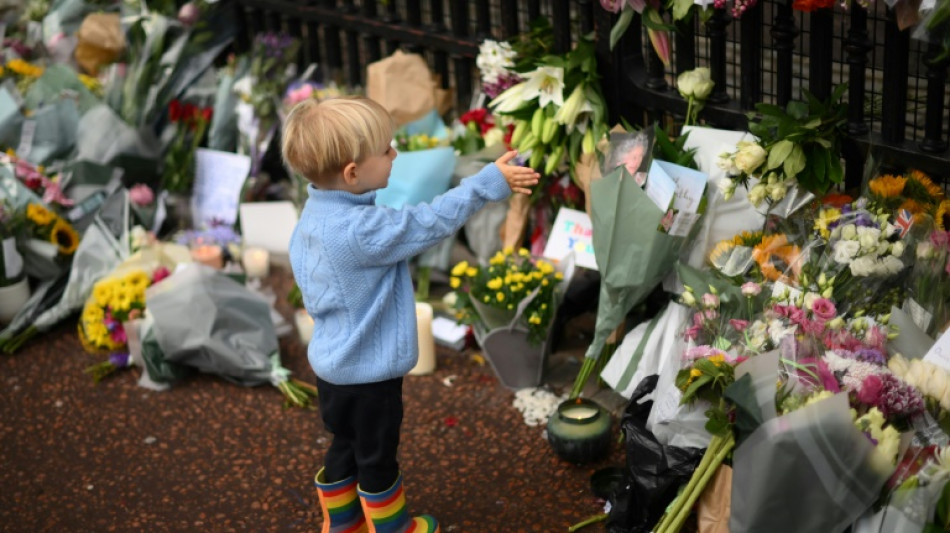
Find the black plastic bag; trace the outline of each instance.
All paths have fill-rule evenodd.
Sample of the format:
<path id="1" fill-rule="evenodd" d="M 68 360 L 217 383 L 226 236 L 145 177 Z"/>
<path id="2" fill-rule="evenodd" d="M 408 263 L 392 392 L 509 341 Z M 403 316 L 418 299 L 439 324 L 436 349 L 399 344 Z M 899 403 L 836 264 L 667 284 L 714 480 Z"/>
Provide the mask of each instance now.
<path id="1" fill-rule="evenodd" d="M 681 448 L 661 445 L 645 425 L 653 405 L 653 401 L 638 402 L 655 389 L 658 379 L 656 374 L 644 379 L 635 390 L 621 420 L 621 426 L 626 442 L 626 467 L 623 480 L 610 498 L 611 508 L 606 524 L 608 533 L 649 533 L 662 516 L 666 508 L 675 497 L 680 486 L 688 482 L 693 472 L 701 460 L 703 453 L 702 448 Z"/>

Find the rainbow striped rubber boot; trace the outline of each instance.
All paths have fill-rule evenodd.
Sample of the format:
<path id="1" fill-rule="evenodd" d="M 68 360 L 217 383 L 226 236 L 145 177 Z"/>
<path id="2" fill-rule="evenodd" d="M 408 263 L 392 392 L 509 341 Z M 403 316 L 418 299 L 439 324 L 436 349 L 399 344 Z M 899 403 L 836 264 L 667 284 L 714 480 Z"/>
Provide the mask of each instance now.
<path id="1" fill-rule="evenodd" d="M 410 517 L 407 510 L 402 482 L 402 475 L 400 474 L 392 487 L 380 493 L 367 493 L 357 489 L 369 529 L 369 533 L 441 533 L 438 523 L 432 516 L 426 515 Z"/>
<path id="2" fill-rule="evenodd" d="M 356 478 L 352 477 L 333 483 L 324 483 L 324 476 L 325 469 L 321 469 L 315 477 L 315 484 L 322 511 L 323 519 L 322 533 L 368 533 L 367 524 L 358 500 Z"/>

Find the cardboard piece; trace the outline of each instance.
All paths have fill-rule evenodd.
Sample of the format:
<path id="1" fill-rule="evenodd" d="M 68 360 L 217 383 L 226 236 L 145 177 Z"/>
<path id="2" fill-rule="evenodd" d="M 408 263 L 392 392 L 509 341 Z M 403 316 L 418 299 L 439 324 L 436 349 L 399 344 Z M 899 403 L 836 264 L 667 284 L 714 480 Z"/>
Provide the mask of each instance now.
<path id="1" fill-rule="evenodd" d="M 575 265 L 597 271 L 597 266 L 592 243 L 592 223 L 587 213 L 567 208 L 562 208 L 558 211 L 542 256 L 555 261 L 560 261 L 573 251 L 575 255 Z"/>
<path id="2" fill-rule="evenodd" d="M 275 253 L 287 253 L 291 236 L 298 219 L 296 208 L 291 202 L 253 202 L 240 204 L 240 211 L 241 231 L 245 246 L 251 246 L 260 247 Z"/>
<path id="3" fill-rule="evenodd" d="M 366 93 L 369 98 L 379 103 L 391 114 L 398 125 L 404 125 L 419 119 L 434 109 L 442 112 L 446 98 L 446 91 L 442 90 L 437 77 L 432 74 L 424 58 L 417 54 L 407 54 L 398 49 L 393 55 L 368 65 Z"/>

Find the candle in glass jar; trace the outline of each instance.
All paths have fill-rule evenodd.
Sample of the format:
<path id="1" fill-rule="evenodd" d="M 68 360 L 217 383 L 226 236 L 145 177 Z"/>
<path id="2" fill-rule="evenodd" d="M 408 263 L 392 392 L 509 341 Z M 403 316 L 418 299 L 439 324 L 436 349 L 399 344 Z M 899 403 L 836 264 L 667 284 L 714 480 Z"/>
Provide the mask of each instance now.
<path id="1" fill-rule="evenodd" d="M 418 346 L 418 361 L 414 368 L 410 370 L 409 375 L 422 375 L 432 373 L 435 368 L 435 343 L 432 329 L 433 309 L 430 304 L 421 302 L 416 302 L 416 309 Z"/>
<path id="2" fill-rule="evenodd" d="M 309 344 L 311 339 L 314 327 L 314 322 L 312 318 L 306 310 L 307 309 L 298 309 L 295 314 L 295 324 L 297 328 L 299 337 L 302 343 Z"/>
<path id="3" fill-rule="evenodd" d="M 598 410 L 596 408 L 584 405 L 571 405 L 562 409 L 561 416 L 570 419 L 578 421 L 582 421 L 590 419 L 598 414 Z"/>
<path id="4" fill-rule="evenodd" d="M 269 272 L 269 253 L 266 249 L 255 247 L 245 248 L 242 254 L 242 261 L 246 275 L 252 278 L 263 278 L 268 276 Z"/>
<path id="5" fill-rule="evenodd" d="M 191 256 L 194 261 L 201 263 L 216 269 L 221 269 L 223 266 L 223 256 L 221 247 L 216 245 L 205 244 L 203 245 L 199 245 L 191 248 Z"/>

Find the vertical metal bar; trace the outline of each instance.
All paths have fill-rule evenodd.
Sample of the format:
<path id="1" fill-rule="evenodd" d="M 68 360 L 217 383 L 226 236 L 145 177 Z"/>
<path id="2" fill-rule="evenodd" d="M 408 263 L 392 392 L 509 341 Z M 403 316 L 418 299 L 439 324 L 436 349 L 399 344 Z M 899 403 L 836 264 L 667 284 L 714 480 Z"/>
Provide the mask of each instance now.
<path id="1" fill-rule="evenodd" d="M 398 26 L 401 21 L 398 9 L 397 2 L 394 0 L 389 0 L 387 3 L 387 8 L 382 20 L 386 23 L 393 26 Z M 400 48 L 400 43 L 396 40 L 387 40 L 385 43 L 385 54 L 390 55 Z"/>
<path id="2" fill-rule="evenodd" d="M 761 3 L 757 3 L 754 7 L 747 9 L 742 15 L 740 26 L 741 55 L 740 74 L 740 105 L 742 109 L 753 109 L 762 99 L 762 73 L 763 9 Z"/>
<path id="3" fill-rule="evenodd" d="M 406 0 L 406 21 L 409 27 L 415 29 L 420 29 L 423 27 L 422 18 L 422 9 L 420 0 Z M 424 52 L 424 48 L 419 45 L 412 45 L 408 48 L 411 52 L 421 54 Z"/>
<path id="4" fill-rule="evenodd" d="M 456 95 L 456 109 L 465 111 L 469 108 L 474 88 L 472 74 L 475 65 L 471 58 L 463 57 L 453 57 Z M 469 21 L 468 10 L 469 4 L 468 0 L 452 0 L 450 4 L 450 17 L 453 33 L 459 39 L 467 39 L 469 35 Z"/>
<path id="5" fill-rule="evenodd" d="M 519 17 L 518 2 L 512 1 L 502 1 L 500 6 L 503 29 L 503 38 L 509 39 L 517 36 L 520 30 L 519 21 Z"/>
<path id="6" fill-rule="evenodd" d="M 792 13 L 791 0 L 787 0 L 779 5 L 771 33 L 773 39 L 776 56 L 776 71 L 775 76 L 776 104 L 783 107 L 792 99 L 793 61 L 793 54 L 795 46 L 795 40 L 799 33 Z"/>
<path id="7" fill-rule="evenodd" d="M 891 143 L 902 143 L 905 138 L 906 112 L 908 81 L 909 33 L 898 28 L 894 11 L 888 8 L 885 29 L 884 58 L 884 79 L 889 80 L 883 87 L 882 96 L 882 112 L 881 135 L 884 140 Z"/>
<path id="8" fill-rule="evenodd" d="M 344 30 L 346 42 L 346 54 L 347 64 L 346 77 L 348 84 L 352 86 L 361 85 L 362 79 L 362 65 L 359 55 L 359 35 L 357 31 L 352 29 Z M 353 0 L 344 0 L 340 10 L 346 13 L 355 14 L 359 12 L 359 8 L 355 4 Z"/>
<path id="9" fill-rule="evenodd" d="M 486 39 L 491 38 L 492 34 L 491 17 L 491 6 L 489 0 L 476 0 L 475 4 L 476 24 L 476 36 L 479 41 Z"/>
<path id="10" fill-rule="evenodd" d="M 571 48 L 571 39 L 570 28 L 571 24 L 570 17 L 570 0 L 552 0 L 552 13 L 554 37 L 554 52 L 561 54 L 568 52 Z"/>
<path id="11" fill-rule="evenodd" d="M 695 21 L 693 17 L 688 17 L 675 22 L 676 29 L 674 37 L 675 41 L 675 58 L 676 72 L 680 73 L 695 69 L 695 37 L 696 33 Z"/>
<path id="12" fill-rule="evenodd" d="M 245 6 L 244 9 L 251 43 L 253 44 L 253 42 L 259 34 L 264 32 L 264 21 L 263 12 L 260 10 L 249 6 Z"/>
<path id="13" fill-rule="evenodd" d="M 381 59 L 381 46 L 380 37 L 373 35 L 367 34 L 363 36 L 363 41 L 365 57 L 365 63 L 371 63 Z M 372 20 L 377 18 L 377 11 L 376 0 L 362 0 L 361 4 L 361 14 L 367 19 Z"/>
<path id="14" fill-rule="evenodd" d="M 313 61 L 309 58 L 310 51 L 307 43 L 303 41 L 303 22 L 299 17 L 291 18 L 289 14 L 283 12 L 282 17 L 284 26 L 288 29 L 288 34 L 299 41 L 301 45 L 297 53 L 297 62 L 298 74 L 303 72 L 308 64 Z"/>
<path id="15" fill-rule="evenodd" d="M 829 9 L 820 9 L 810 13 L 809 61 L 809 91 L 820 100 L 825 100 L 831 95 L 832 85 L 832 62 L 834 25 L 833 20 L 833 11 Z"/>
<path id="16" fill-rule="evenodd" d="M 710 63 L 711 77 L 715 84 L 714 88 L 708 99 L 709 102 L 719 104 L 727 102 L 730 98 L 727 91 L 726 64 L 727 27 L 731 19 L 725 8 L 714 9 L 713 14 L 707 22 L 707 32 L 710 42 Z"/>
<path id="17" fill-rule="evenodd" d="M 279 12 L 275 10 L 267 9 L 265 12 L 265 24 L 268 31 L 274 33 L 282 33 L 283 31 L 281 16 Z"/>
<path id="18" fill-rule="evenodd" d="M 525 22 L 529 23 L 533 21 L 541 16 L 540 0 L 527 0 L 527 12 L 528 20 Z"/>
<path id="19" fill-rule="evenodd" d="M 341 77 L 343 65 L 343 60 L 342 47 L 339 27 L 334 25 L 327 25 L 323 27 L 323 39 L 326 55 L 326 60 L 328 68 L 326 72 L 326 78 L 341 82 L 343 81 Z M 336 9 L 336 0 L 319 0 L 322 6 L 329 9 Z"/>
<path id="20" fill-rule="evenodd" d="M 586 35 L 593 31 L 594 31 L 594 2 L 591 0 L 577 0 L 580 23 L 580 30 L 582 35 Z"/>
<path id="21" fill-rule="evenodd" d="M 937 61 L 936 57 L 940 54 L 942 48 L 939 42 L 931 42 L 928 47 L 926 59 L 925 59 L 927 83 L 924 138 L 920 145 L 922 151 L 937 153 L 945 151 L 948 147 L 948 143 L 943 134 L 944 101 L 947 89 L 947 58 Z"/>
<path id="22" fill-rule="evenodd" d="M 867 54 L 873 46 L 868 37 L 867 24 L 867 10 L 857 5 L 853 5 L 850 14 L 850 26 L 845 43 L 845 49 L 849 66 L 848 85 L 848 116 L 847 131 L 850 136 L 860 136 L 865 134 L 870 130 L 864 116 L 865 92 L 865 73 L 868 61 Z"/>
<path id="23" fill-rule="evenodd" d="M 444 34 L 448 32 L 445 23 L 445 16 L 443 6 L 443 0 L 429 0 L 431 18 L 428 27 L 429 32 L 435 34 Z M 448 56 L 445 51 L 436 49 L 433 52 L 434 72 L 440 77 L 443 88 L 448 88 L 449 76 Z"/>
<path id="24" fill-rule="evenodd" d="M 245 8 L 241 3 L 236 2 L 232 4 L 234 11 L 235 19 L 237 26 L 235 41 L 236 51 L 239 53 L 245 53 L 250 50 L 251 37 L 249 34 L 249 26 L 247 22 Z"/>

